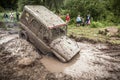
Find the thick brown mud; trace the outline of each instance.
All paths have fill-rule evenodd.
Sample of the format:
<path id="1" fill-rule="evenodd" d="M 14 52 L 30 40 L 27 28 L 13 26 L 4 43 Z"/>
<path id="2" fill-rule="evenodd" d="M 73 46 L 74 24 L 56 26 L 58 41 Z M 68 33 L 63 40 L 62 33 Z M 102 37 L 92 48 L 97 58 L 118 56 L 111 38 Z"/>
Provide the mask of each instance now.
<path id="1" fill-rule="evenodd" d="M 81 42 L 78 43 L 81 48 L 81 52 L 75 57 L 74 58 L 74 59 L 67 63 L 62 63 L 54 58 L 52 57 L 50 57 L 46 56 L 42 58 L 44 59 L 41 59 L 41 63 L 42 62 L 44 66 L 46 66 L 47 69 L 52 72 L 62 72 L 73 77 L 77 78 L 78 80 L 82 78 L 82 79 L 86 80 L 90 79 L 97 80 L 101 79 L 100 80 L 106 79 L 119 80 L 120 78 L 120 48 L 119 46 L 115 48 L 113 48 L 110 46 L 106 44 L 93 44 L 85 42 L 86 43 L 79 43 Z M 118 50 L 115 50 L 116 49 Z"/>
<path id="2" fill-rule="evenodd" d="M 101 43 L 95 43 L 95 44 L 88 42 L 78 42 L 78 46 L 79 45 L 81 50 L 80 53 L 75 56 L 72 60 L 66 63 L 63 63 L 58 60 L 54 55 L 44 55 L 39 52 L 33 45 L 25 40 L 19 38 L 17 34 L 2 33 L 1 31 L 0 38 L 0 80 L 120 80 L 120 45 L 113 45 Z"/>
<path id="3" fill-rule="evenodd" d="M 78 57 L 81 55 L 77 54 L 72 60 L 66 63 L 63 63 L 58 60 L 55 56 L 49 56 L 51 55 L 45 56 L 43 54 L 43 58 L 40 60 L 43 65 L 51 72 L 60 73 L 60 72 L 64 72 L 64 70 L 68 67 L 69 67 L 74 64 L 77 58 Z"/>

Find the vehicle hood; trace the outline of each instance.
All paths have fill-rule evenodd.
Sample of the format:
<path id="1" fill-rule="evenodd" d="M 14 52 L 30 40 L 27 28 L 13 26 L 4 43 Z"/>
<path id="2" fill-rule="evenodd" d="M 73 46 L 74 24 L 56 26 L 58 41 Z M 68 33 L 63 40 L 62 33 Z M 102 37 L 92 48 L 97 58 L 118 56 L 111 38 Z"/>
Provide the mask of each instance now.
<path id="1" fill-rule="evenodd" d="M 51 42 L 50 47 L 54 50 L 61 56 L 68 61 L 77 54 L 80 50 L 79 46 L 78 45 L 75 41 L 71 39 L 66 36 L 61 36 L 63 37 L 60 37 L 56 39 Z"/>

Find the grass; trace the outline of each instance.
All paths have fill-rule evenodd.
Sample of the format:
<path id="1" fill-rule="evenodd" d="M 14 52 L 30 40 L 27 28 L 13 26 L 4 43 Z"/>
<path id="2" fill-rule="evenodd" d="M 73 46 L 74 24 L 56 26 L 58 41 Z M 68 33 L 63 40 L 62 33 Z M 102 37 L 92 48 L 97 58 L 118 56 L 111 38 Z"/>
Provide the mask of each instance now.
<path id="1" fill-rule="evenodd" d="M 84 26 L 77 27 L 74 25 L 69 25 L 68 30 L 68 36 L 72 35 L 71 34 L 77 37 L 82 37 L 87 39 L 96 41 L 97 43 L 97 41 L 104 42 L 108 42 L 112 44 L 120 44 L 120 38 L 115 37 L 111 37 L 104 35 L 98 34 L 99 30 L 103 28 L 91 28 L 88 26 L 86 26 L 82 27 Z M 118 27 L 120 26 L 115 26 Z"/>
<path id="2" fill-rule="evenodd" d="M 2 17 L 3 17 L 3 13 L 0 13 L 0 21 L 4 21 Z"/>

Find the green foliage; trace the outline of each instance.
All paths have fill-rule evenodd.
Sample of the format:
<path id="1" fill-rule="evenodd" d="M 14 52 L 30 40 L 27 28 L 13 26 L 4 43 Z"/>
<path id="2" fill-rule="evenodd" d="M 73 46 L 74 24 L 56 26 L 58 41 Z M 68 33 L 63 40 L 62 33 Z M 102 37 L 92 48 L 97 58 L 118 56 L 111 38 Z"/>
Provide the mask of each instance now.
<path id="1" fill-rule="evenodd" d="M 8 10 L 16 10 L 18 7 L 18 10 L 22 11 L 23 7 L 26 5 L 43 5 L 57 13 L 59 13 L 63 15 L 69 13 L 71 17 L 71 18 L 77 18 L 75 17 L 79 14 L 84 18 L 86 18 L 86 15 L 90 14 L 90 15 L 93 19 L 93 21 L 98 21 L 102 22 L 103 20 L 103 25 L 105 21 L 105 26 L 106 26 L 108 22 L 108 25 L 113 25 L 110 23 L 115 23 L 116 25 L 120 23 L 120 17 L 119 19 L 120 13 L 120 4 L 119 0 L 1 0 L 0 5 L 0 12 L 1 12 L 7 9 Z M 72 19 L 71 22 L 69 23 L 73 23 L 74 21 L 74 19 Z"/>
<path id="2" fill-rule="evenodd" d="M 92 16 L 94 20 L 100 20 L 102 15 L 103 17 L 104 15 L 102 14 L 106 11 L 105 6 L 103 2 L 98 0 L 66 0 L 65 4 L 66 8 L 68 8 L 70 10 L 71 14 L 71 16 L 77 16 L 79 14 L 84 17 L 88 14 L 92 14 L 90 15 Z"/>
<path id="3" fill-rule="evenodd" d="M 50 9 L 55 10 L 56 13 L 59 13 L 60 12 L 60 8 L 63 3 L 63 0 L 18 0 L 18 10 L 20 10 L 21 11 L 25 5 L 43 5 L 49 8 Z"/>
<path id="4" fill-rule="evenodd" d="M 17 8 L 17 1 L 19 0 L 1 0 L 0 2 L 0 6 L 6 10 L 6 9 L 9 10 L 16 10 Z"/>
<path id="5" fill-rule="evenodd" d="M 0 6 L 0 12 L 3 12 L 4 10 L 5 9 Z"/>
<path id="6" fill-rule="evenodd" d="M 115 13 L 113 14 L 117 16 L 115 17 L 119 17 L 120 15 L 120 4 L 119 0 L 114 0 L 113 3 L 112 8 L 113 6 L 113 10 L 111 10 Z"/>
<path id="7" fill-rule="evenodd" d="M 63 15 L 68 14 L 66 13 L 71 13 L 69 12 L 71 11 L 62 9 L 61 10 L 60 14 Z"/>
<path id="8" fill-rule="evenodd" d="M 116 23 L 120 23 L 120 21 L 119 17 L 115 15 L 115 13 L 120 16 L 120 8 L 119 4 L 120 6 L 119 0 L 114 0 L 116 1 L 112 0 L 65 0 L 65 7 L 69 10 L 71 17 L 75 17 L 79 14 L 83 17 L 85 18 L 87 14 L 90 14 L 92 18 L 93 16 L 93 21 L 104 21 L 110 23 L 114 23 L 112 22 Z M 115 6 L 116 9 L 115 10 L 113 6 Z"/>
<path id="9" fill-rule="evenodd" d="M 3 19 L 3 13 L 0 13 L 0 21 L 4 20 Z"/>
<path id="10" fill-rule="evenodd" d="M 0 28 L 7 30 L 7 28 L 4 23 L 5 22 L 0 22 Z"/>
<path id="11" fill-rule="evenodd" d="M 90 26 L 92 28 L 104 27 L 104 25 L 102 23 L 98 22 L 92 22 Z"/>
<path id="12" fill-rule="evenodd" d="M 44 0 L 43 4 L 45 5 L 43 6 L 49 7 L 47 8 L 55 10 L 56 13 L 60 13 L 62 5 L 63 5 L 63 1 L 65 0 Z M 41 0 L 41 1 L 42 1 L 43 0 Z"/>
<path id="13" fill-rule="evenodd" d="M 76 24 L 76 19 L 74 18 L 72 18 L 69 23 L 70 24 Z"/>
<path id="14" fill-rule="evenodd" d="M 101 21 L 101 23 L 105 26 L 103 27 L 108 26 L 112 26 L 116 25 L 112 22 L 108 21 Z"/>
<path id="15" fill-rule="evenodd" d="M 41 0 L 18 0 L 18 10 L 21 11 L 25 5 L 38 5 L 42 4 Z"/>

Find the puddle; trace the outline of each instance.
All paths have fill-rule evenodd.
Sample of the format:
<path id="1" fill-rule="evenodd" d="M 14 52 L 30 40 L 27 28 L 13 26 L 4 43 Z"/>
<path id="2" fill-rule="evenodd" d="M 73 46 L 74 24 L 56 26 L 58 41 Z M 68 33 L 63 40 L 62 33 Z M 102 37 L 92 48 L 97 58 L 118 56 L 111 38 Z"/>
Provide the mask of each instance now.
<path id="1" fill-rule="evenodd" d="M 63 63 L 59 61 L 56 57 L 48 56 L 44 56 L 43 54 L 43 58 L 40 60 L 43 65 L 51 72 L 64 72 L 64 70 L 68 67 L 69 67 L 74 64 L 75 64 L 75 63 L 77 59 L 80 55 L 81 54 L 77 54 L 73 59 L 66 63 Z"/>
<path id="2" fill-rule="evenodd" d="M 56 59 L 56 58 L 49 56 L 43 56 L 43 59 L 42 57 L 41 61 L 48 71 L 49 70 L 51 72 L 57 72 L 57 73 L 61 72 L 76 78 L 91 79 L 98 77 L 102 79 L 103 78 L 109 78 L 110 76 L 109 70 L 110 70 L 114 71 L 114 67 L 112 66 L 116 66 L 116 69 L 119 70 L 120 68 L 120 64 L 117 64 L 120 63 L 120 61 L 118 60 L 119 62 L 118 63 L 113 63 L 114 59 L 102 51 L 101 49 L 108 49 L 108 46 L 104 44 L 97 44 L 93 45 L 95 44 L 85 43 L 79 43 L 81 42 L 78 43 L 81 48 L 82 48 L 80 54 L 75 57 L 74 58 L 74 59 L 67 63 L 63 63 Z M 110 59 L 112 60 L 107 60 Z M 112 75 L 111 77 L 113 77 Z"/>

